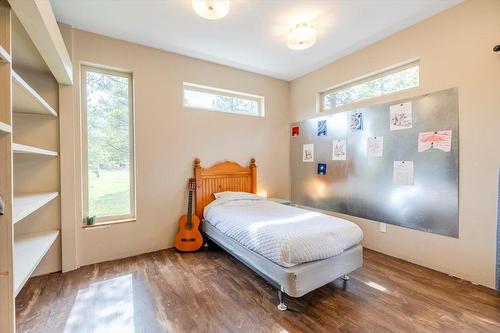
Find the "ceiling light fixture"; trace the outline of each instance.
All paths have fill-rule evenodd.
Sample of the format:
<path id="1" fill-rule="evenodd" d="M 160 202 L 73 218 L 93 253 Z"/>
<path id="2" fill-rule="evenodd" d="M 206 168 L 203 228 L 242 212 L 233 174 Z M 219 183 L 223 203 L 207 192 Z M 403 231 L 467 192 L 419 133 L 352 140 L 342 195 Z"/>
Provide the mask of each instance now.
<path id="1" fill-rule="evenodd" d="M 193 10 L 200 16 L 206 19 L 213 20 L 222 18 L 228 14 L 230 5 L 230 0 L 193 0 L 192 3 Z"/>
<path id="2" fill-rule="evenodd" d="M 290 49 L 297 50 L 301 50 L 306 49 L 312 46 L 316 43 L 316 31 L 312 25 L 305 23 L 295 25 L 288 34 L 287 40 L 287 44 Z"/>

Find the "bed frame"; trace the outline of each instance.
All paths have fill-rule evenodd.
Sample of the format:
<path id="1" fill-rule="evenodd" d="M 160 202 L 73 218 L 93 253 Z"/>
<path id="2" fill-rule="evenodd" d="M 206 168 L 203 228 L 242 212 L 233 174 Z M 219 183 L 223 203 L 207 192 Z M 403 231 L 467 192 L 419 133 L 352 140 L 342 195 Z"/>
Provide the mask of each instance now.
<path id="1" fill-rule="evenodd" d="M 221 247 L 278 289 L 278 295 L 279 301 L 278 310 L 287 310 L 284 300 L 285 295 L 299 297 L 340 277 L 346 282 L 350 279 L 347 274 L 362 266 L 362 248 L 359 244 L 347 250 L 338 256 L 285 268 L 245 248 L 241 245 L 223 234 L 202 219 L 205 206 L 214 200 L 214 193 L 224 191 L 232 191 L 256 193 L 257 189 L 257 168 L 253 157 L 248 167 L 243 167 L 236 163 L 228 161 L 216 164 L 209 168 L 202 168 L 200 160 L 195 158 L 194 165 L 194 172 L 196 184 L 195 213 L 202 221 L 202 228 L 206 237 Z"/>
<path id="2" fill-rule="evenodd" d="M 196 197 L 195 202 L 196 206 L 195 211 L 197 216 L 203 220 L 203 211 L 206 206 L 215 199 L 213 193 L 228 191 L 256 193 L 257 189 L 257 170 L 254 157 L 251 159 L 249 167 L 242 167 L 237 163 L 228 161 L 216 164 L 209 168 L 202 168 L 200 159 L 196 158 L 194 162 L 194 172 L 196 184 Z"/>

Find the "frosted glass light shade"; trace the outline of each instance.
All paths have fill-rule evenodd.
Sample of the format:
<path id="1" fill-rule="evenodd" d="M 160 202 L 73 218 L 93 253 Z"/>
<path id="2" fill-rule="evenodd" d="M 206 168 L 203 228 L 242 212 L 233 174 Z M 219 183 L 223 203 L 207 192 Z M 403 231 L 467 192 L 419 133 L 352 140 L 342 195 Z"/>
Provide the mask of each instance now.
<path id="1" fill-rule="evenodd" d="M 301 23 L 303 24 L 298 24 L 293 28 L 290 31 L 287 38 L 287 44 L 290 49 L 299 50 L 306 49 L 312 46 L 316 43 L 316 30 L 311 25 L 306 23 Z"/>
<path id="2" fill-rule="evenodd" d="M 200 16 L 206 19 L 213 20 L 219 19 L 224 17 L 228 14 L 230 6 L 230 0 L 193 0 L 192 3 L 193 10 Z"/>

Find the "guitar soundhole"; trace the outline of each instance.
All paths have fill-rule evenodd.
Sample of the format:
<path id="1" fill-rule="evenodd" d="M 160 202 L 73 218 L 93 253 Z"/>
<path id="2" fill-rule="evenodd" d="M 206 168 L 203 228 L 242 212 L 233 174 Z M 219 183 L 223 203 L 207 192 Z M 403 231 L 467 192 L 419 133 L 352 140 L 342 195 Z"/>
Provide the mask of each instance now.
<path id="1" fill-rule="evenodd" d="M 193 242 L 197 240 L 194 238 L 182 238 L 181 241 L 186 242 Z"/>

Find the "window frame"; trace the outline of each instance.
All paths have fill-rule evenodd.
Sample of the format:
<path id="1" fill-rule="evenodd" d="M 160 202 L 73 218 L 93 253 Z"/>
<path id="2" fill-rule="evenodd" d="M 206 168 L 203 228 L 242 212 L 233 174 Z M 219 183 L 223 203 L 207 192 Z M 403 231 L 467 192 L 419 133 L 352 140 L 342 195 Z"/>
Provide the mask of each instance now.
<path id="1" fill-rule="evenodd" d="M 419 88 L 421 80 L 420 69 L 420 58 L 415 58 L 382 69 L 350 80 L 328 88 L 323 90 L 318 93 L 318 113 L 330 112 L 332 111 L 359 103 L 369 101 L 378 98 L 399 94 L 406 91 Z M 419 67 L 418 76 L 418 85 L 416 86 L 403 89 L 393 92 L 363 99 L 360 99 L 352 102 L 329 108 L 328 109 L 324 107 L 325 96 L 335 92 L 350 88 L 364 83 L 378 79 L 382 77 L 406 70 L 413 67 Z"/>
<path id="2" fill-rule="evenodd" d="M 82 125 L 81 129 L 82 133 L 81 135 L 82 139 L 81 145 L 82 149 L 81 153 L 82 161 L 82 194 L 83 214 L 82 219 L 89 215 L 89 185 L 88 150 L 87 91 L 86 76 L 87 72 L 98 73 L 127 78 L 128 82 L 129 118 L 129 139 L 130 161 L 129 165 L 130 187 L 130 214 L 122 215 L 115 215 L 96 217 L 96 221 L 95 225 L 127 222 L 136 220 L 136 163 L 135 130 L 134 78 L 133 72 L 129 71 L 91 64 L 86 64 L 82 63 L 81 66 L 81 121 Z"/>
<path id="3" fill-rule="evenodd" d="M 241 115 L 265 118 L 265 97 L 257 95 L 241 92 L 229 90 L 197 84 L 192 83 L 188 82 L 182 82 L 182 102 L 183 108 L 188 109 L 194 109 L 227 113 Z M 206 107 L 198 106 L 194 106 L 186 104 L 185 93 L 187 87 L 187 91 L 188 90 L 201 92 L 216 95 L 227 97 L 237 98 L 244 99 L 257 102 L 257 114 L 252 114 L 244 112 L 238 111 L 231 111 L 215 108 Z"/>

